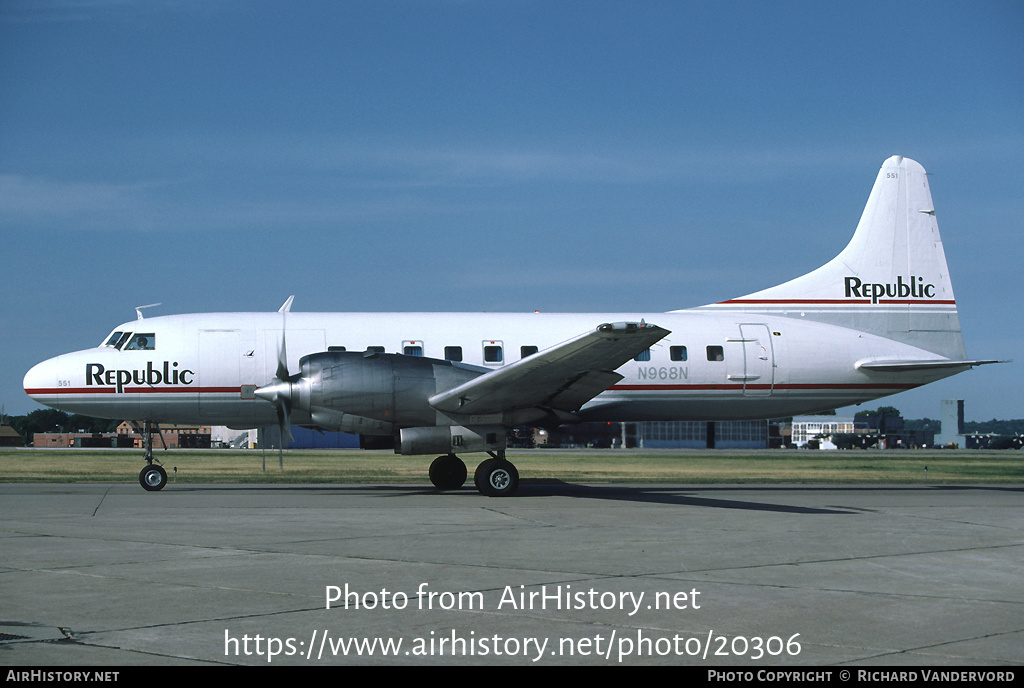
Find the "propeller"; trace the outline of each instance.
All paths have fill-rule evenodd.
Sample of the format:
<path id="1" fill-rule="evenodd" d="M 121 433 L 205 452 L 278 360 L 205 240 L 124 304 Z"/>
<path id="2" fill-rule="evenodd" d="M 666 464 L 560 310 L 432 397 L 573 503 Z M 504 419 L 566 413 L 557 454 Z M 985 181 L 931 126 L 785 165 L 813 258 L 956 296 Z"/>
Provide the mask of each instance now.
<path id="1" fill-rule="evenodd" d="M 290 310 L 294 298 L 292 294 L 278 311 L 282 314 L 282 326 L 281 339 L 278 349 L 277 369 L 274 379 L 268 384 L 256 390 L 255 395 L 272 403 L 276 410 L 281 439 L 279 447 L 279 466 L 283 471 L 283 448 L 294 440 L 290 427 L 290 416 L 292 400 L 292 383 L 296 382 L 302 376 L 289 374 L 287 362 L 286 339 L 286 315 Z"/>

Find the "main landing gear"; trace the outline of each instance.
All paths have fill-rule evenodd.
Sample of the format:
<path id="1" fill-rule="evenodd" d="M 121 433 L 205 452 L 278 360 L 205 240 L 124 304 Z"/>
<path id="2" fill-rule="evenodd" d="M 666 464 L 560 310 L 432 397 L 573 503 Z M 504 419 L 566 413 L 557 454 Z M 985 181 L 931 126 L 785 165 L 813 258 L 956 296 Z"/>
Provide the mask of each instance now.
<path id="1" fill-rule="evenodd" d="M 503 450 L 496 453 L 490 452 L 491 458 L 480 463 L 474 474 L 474 482 L 479 492 L 486 496 L 501 497 L 510 495 L 517 489 L 519 482 L 519 475 L 515 466 L 505 458 L 505 452 Z M 453 454 L 438 456 L 431 464 L 429 472 L 431 482 L 440 490 L 452 490 L 460 488 L 467 478 L 467 469 L 464 462 Z"/>
<path id="2" fill-rule="evenodd" d="M 147 420 L 144 425 L 143 438 L 145 450 L 144 458 L 148 464 L 142 470 L 139 475 L 139 480 L 142 487 L 148 491 L 159 491 L 167 484 L 167 475 L 165 470 L 158 464 L 154 464 L 152 448 L 152 440 L 151 423 Z M 161 441 L 163 441 L 162 434 Z"/>

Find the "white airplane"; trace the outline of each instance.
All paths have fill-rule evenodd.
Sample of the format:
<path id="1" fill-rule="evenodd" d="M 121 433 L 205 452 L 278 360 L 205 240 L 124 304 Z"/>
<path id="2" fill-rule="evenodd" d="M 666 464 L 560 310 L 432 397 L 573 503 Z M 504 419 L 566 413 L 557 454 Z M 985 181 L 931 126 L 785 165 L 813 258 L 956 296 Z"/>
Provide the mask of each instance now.
<path id="1" fill-rule="evenodd" d="M 430 467 L 430 479 L 439 490 L 462 487 L 468 472 L 458 453 L 488 452 L 474 473 L 479 492 L 498 497 L 514 492 L 519 473 L 505 455 L 507 430 L 520 425 L 544 426 L 587 421 L 649 421 L 766 419 L 844 407 L 914 388 L 992 361 L 968 360 L 925 170 L 914 161 L 896 155 L 883 163 L 852 241 L 834 260 L 804 276 L 753 294 L 693 309 L 654 314 L 292 313 L 290 297 L 277 313 L 208 313 L 142 318 L 118 326 L 98 347 L 59 356 L 34 366 L 23 379 L 26 393 L 40 403 L 69 412 L 114 419 L 132 419 L 145 425 L 146 451 L 140 482 L 148 491 L 163 488 L 167 474 L 152 458 L 150 425 L 162 423 L 225 425 L 238 429 L 278 425 L 286 438 L 291 425 L 360 434 L 366 446 L 390 445 L 401 455 L 440 454 Z"/>

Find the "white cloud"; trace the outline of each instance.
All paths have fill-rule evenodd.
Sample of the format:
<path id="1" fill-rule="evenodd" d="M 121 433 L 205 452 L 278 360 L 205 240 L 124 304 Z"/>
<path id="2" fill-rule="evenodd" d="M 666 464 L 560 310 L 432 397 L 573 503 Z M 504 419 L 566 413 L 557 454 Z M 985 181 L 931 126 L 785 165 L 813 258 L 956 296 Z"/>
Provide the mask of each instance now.
<path id="1" fill-rule="evenodd" d="M 122 210 L 130 204 L 133 193 L 132 187 L 122 185 L 80 182 L 62 182 L 20 175 L 0 175 L 0 215 L 11 218 L 40 217 L 63 218 Z"/>

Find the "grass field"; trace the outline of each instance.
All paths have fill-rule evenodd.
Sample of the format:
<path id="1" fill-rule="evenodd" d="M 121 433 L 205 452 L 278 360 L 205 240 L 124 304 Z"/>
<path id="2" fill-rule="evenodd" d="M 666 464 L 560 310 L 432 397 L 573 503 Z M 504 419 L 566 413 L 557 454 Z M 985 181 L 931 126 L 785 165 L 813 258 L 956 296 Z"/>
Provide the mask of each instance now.
<path id="1" fill-rule="evenodd" d="M 592 483 L 717 483 L 965 484 L 1024 483 L 1024 451 L 939 450 L 891 451 L 725 450 L 515 450 L 508 454 L 519 470 L 523 482 L 538 481 Z M 431 457 L 401 457 L 388 451 L 338 450 L 292 450 L 284 452 L 284 471 L 279 468 L 277 451 L 239 450 L 157 450 L 154 455 L 168 473 L 170 483 L 268 483 L 405 484 L 426 483 Z M 0 449 L 0 482 L 88 482 L 137 483 L 137 475 L 144 464 L 139 450 L 94 450 Z M 486 455 L 464 455 L 472 482 L 473 469 Z"/>

